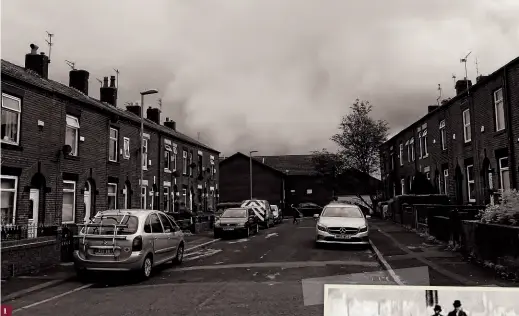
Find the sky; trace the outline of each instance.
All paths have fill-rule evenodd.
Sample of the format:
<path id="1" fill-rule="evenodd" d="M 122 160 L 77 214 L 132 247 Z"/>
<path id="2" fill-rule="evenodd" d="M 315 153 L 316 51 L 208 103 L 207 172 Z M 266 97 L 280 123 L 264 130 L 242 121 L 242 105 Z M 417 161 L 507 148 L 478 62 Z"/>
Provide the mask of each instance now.
<path id="1" fill-rule="evenodd" d="M 436 104 L 438 83 L 442 85 L 443 97 L 452 97 L 454 93 L 453 73 L 460 79 L 466 74 L 460 60 L 469 50 L 468 78 L 476 81 L 476 57 L 480 74 L 491 73 L 519 55 L 519 0 L 440 0 L 432 1 L 398 0 L 351 1 L 337 0 L 149 0 L 78 1 L 56 0 L 7 0 L 1 2 L 1 51 L 3 59 L 22 65 L 30 44 L 35 42 L 47 55 L 46 32 L 54 33 L 49 78 L 68 84 L 68 68 L 65 60 L 74 61 L 77 68 L 90 71 L 90 96 L 99 98 L 99 79 L 120 72 L 118 107 L 124 107 L 126 102 L 140 101 L 139 91 L 156 87 L 161 93 L 146 98 L 145 106 L 158 106 L 158 97 L 162 99 L 162 121 L 167 117 L 177 122 L 177 129 L 194 138 L 200 132 L 200 140 L 227 155 L 240 151 L 258 150 L 261 155 L 304 154 L 323 148 L 336 149 L 330 138 L 337 130 L 338 124 L 356 98 L 369 101 L 374 107 L 373 118 L 387 120 L 392 135 L 427 113 L 427 106 Z"/>

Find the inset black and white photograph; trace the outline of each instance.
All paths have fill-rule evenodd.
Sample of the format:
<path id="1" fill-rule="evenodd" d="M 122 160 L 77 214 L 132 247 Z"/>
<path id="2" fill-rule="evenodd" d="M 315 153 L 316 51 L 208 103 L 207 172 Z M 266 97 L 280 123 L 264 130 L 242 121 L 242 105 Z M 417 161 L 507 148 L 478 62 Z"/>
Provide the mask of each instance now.
<path id="1" fill-rule="evenodd" d="M 519 288 L 477 287 L 448 287 L 394 286 L 346 285 L 325 285 L 324 316 L 417 316 L 422 315 L 445 316 L 519 316 Z"/>

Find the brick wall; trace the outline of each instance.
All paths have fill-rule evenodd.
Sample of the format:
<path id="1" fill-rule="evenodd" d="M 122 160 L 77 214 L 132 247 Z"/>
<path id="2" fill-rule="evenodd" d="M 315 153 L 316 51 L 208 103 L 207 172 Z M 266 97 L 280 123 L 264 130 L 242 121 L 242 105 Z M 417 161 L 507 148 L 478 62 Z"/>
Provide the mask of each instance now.
<path id="1" fill-rule="evenodd" d="M 2 278 L 6 278 L 35 272 L 54 266 L 60 262 L 61 249 L 59 240 L 55 237 L 40 237 L 35 239 L 18 241 L 8 241 L 2 242 L 2 248 L 1 252 L 2 258 Z"/>

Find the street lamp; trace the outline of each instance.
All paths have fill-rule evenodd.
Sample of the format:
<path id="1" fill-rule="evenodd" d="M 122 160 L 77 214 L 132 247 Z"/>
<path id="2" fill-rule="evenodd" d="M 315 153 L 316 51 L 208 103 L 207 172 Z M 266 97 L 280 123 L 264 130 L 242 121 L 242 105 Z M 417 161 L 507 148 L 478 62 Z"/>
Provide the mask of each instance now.
<path id="1" fill-rule="evenodd" d="M 141 209 L 145 209 L 145 205 L 143 205 L 142 192 L 143 181 L 144 175 L 144 171 L 143 167 L 144 161 L 144 144 L 143 140 L 144 126 L 144 96 L 147 95 L 159 93 L 157 89 L 150 89 L 139 93 L 141 94 L 141 108 L 140 119 L 141 123 L 140 130 L 140 145 L 141 149 L 140 154 L 141 158 L 140 177 L 140 185 L 141 205 Z"/>
<path id="2" fill-rule="evenodd" d="M 253 197 L 252 180 L 252 155 L 253 153 L 257 153 L 258 151 L 253 150 L 255 151 L 250 151 L 249 153 L 250 165 L 249 169 L 250 173 L 250 199 L 254 198 Z"/>

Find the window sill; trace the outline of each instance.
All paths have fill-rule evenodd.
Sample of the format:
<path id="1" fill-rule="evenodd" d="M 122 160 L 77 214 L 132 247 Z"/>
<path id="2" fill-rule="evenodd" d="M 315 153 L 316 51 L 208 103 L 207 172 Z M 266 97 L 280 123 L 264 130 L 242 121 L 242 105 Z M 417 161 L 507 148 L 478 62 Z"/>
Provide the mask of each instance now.
<path id="1" fill-rule="evenodd" d="M 126 156 L 122 157 L 126 160 L 129 160 L 130 158 L 129 154 L 128 156 Z"/>
<path id="2" fill-rule="evenodd" d="M 23 151 L 23 147 L 19 145 L 3 142 L 1 144 L 1 148 L 4 149 L 18 151 Z"/>
<path id="3" fill-rule="evenodd" d="M 164 171 L 166 173 L 171 173 L 173 172 L 169 169 L 165 168 Z"/>
<path id="4" fill-rule="evenodd" d="M 121 162 L 117 161 L 108 160 L 108 164 L 115 165 L 119 165 L 120 163 Z"/>
<path id="5" fill-rule="evenodd" d="M 499 131 L 495 131 L 493 134 L 494 137 L 498 137 L 505 133 L 506 131 L 506 129 L 503 129 Z"/>
<path id="6" fill-rule="evenodd" d="M 465 141 L 464 144 L 464 146 L 470 146 L 471 144 L 471 140 L 467 141 Z"/>
<path id="7" fill-rule="evenodd" d="M 64 159 L 75 161 L 79 161 L 80 159 L 80 157 L 78 156 L 77 156 L 68 155 L 64 156 Z"/>

